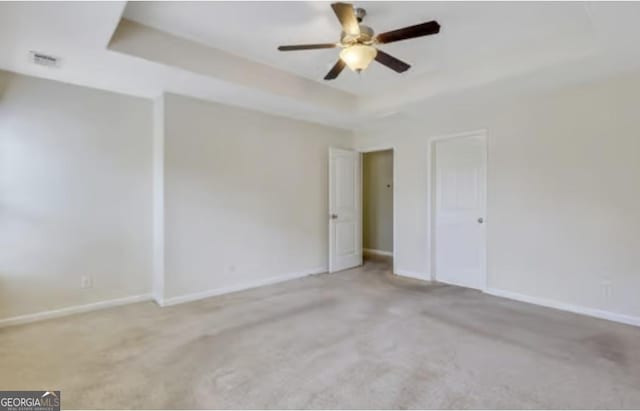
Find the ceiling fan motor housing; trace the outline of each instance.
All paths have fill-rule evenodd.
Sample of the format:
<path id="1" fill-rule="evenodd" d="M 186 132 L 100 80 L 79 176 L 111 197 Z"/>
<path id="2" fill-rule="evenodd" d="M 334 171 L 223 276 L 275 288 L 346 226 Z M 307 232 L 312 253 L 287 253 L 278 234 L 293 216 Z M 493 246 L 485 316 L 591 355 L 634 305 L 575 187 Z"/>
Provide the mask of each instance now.
<path id="1" fill-rule="evenodd" d="M 350 34 L 343 31 L 341 34 L 341 43 L 346 45 L 357 44 L 372 44 L 374 35 L 374 31 L 371 27 L 361 24 L 359 24 L 360 33 L 357 35 Z"/>
<path id="2" fill-rule="evenodd" d="M 357 20 L 360 33 L 356 35 L 342 31 L 341 36 L 341 42 L 343 45 L 364 44 L 372 44 L 374 35 L 374 32 L 372 28 L 361 23 L 366 15 L 366 10 L 362 8 L 354 8 L 354 14 Z"/>

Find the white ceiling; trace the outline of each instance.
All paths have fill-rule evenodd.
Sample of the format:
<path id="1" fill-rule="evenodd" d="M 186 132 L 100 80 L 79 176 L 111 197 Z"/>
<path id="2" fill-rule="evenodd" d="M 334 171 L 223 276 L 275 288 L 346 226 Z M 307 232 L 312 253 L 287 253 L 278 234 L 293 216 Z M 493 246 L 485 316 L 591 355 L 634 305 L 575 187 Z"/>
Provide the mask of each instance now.
<path id="1" fill-rule="evenodd" d="M 367 9 L 366 24 L 381 32 L 434 19 L 442 25 L 441 34 L 380 46 L 387 52 L 411 64 L 413 68 L 401 76 L 375 63 L 359 76 L 347 70 L 334 82 L 321 80 L 337 59 L 337 50 L 278 52 L 277 46 L 283 44 L 337 41 L 340 28 L 328 2 L 86 2 L 28 3 L 0 2 L 0 68 L 21 73 L 146 97 L 154 97 L 168 91 L 345 128 L 358 128 L 365 120 L 404 110 L 421 102 L 466 89 L 503 84 L 518 84 L 518 89 L 535 88 L 542 84 L 555 86 L 612 74 L 640 67 L 640 48 L 635 44 L 640 35 L 640 3 L 595 3 L 573 2 L 540 3 L 476 2 L 359 2 L 355 5 Z M 123 46 L 115 47 L 110 40 L 122 16 L 155 29 L 154 33 L 141 30 L 130 31 Z M 30 49 L 61 56 L 62 65 L 54 70 L 34 65 L 27 60 Z"/>
<path id="2" fill-rule="evenodd" d="M 429 2 L 379 2 L 363 1 L 354 4 L 368 10 L 364 21 L 378 33 L 436 19 L 443 28 L 438 35 L 385 45 L 380 48 L 413 65 L 407 73 L 400 75 L 379 64 L 374 64 L 360 75 L 346 71 L 336 81 L 325 82 L 323 77 L 335 63 L 339 50 L 334 49 L 279 53 L 277 45 L 290 44 L 335 42 L 339 40 L 340 26 L 328 2 L 132 2 L 127 5 L 124 15 L 128 19 L 290 72 L 360 96 L 371 96 L 415 81 L 423 76 L 439 72 L 460 70 L 485 60 L 496 61 L 525 50 L 532 54 L 554 53 L 557 59 L 572 57 L 577 46 L 581 51 L 587 42 L 593 42 L 594 31 L 584 3 L 494 3 L 472 2 L 457 3 Z M 557 56 L 560 43 L 566 56 Z"/>

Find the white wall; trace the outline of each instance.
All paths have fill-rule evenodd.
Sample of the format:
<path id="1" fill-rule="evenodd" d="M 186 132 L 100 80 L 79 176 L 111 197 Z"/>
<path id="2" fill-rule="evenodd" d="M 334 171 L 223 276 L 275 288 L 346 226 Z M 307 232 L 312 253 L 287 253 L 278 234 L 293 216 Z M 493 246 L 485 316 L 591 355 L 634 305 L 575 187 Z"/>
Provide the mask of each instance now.
<path id="1" fill-rule="evenodd" d="M 363 207 L 363 248 L 389 252 L 393 252 L 393 150 L 388 150 L 363 153 L 362 159 Z"/>
<path id="2" fill-rule="evenodd" d="M 4 90 L 0 96 L 0 319 L 43 311 L 148 293 L 151 285 L 151 188 L 152 156 L 151 105 L 149 101 L 56 82 L 0 72 Z M 92 276 L 93 288 L 80 289 L 82 275 Z"/>
<path id="3" fill-rule="evenodd" d="M 181 297 L 242 287 L 326 270 L 328 239 L 328 146 L 351 146 L 351 132 L 172 95 L 165 96 L 155 102 L 2 72 L 0 74 L 0 320 L 60 309 L 66 312 L 74 307 L 153 293 L 160 302 L 179 302 Z M 81 289 L 81 277 L 91 276 L 93 287 Z"/>
<path id="4" fill-rule="evenodd" d="M 152 212 L 153 218 L 153 239 L 152 243 L 153 255 L 153 273 L 152 290 L 155 301 L 162 304 L 164 298 L 164 265 L 165 261 L 164 222 L 164 208 L 165 204 L 164 199 L 164 137 L 165 129 L 164 106 L 164 96 L 161 96 L 153 101 L 153 208 Z"/>
<path id="5" fill-rule="evenodd" d="M 397 208 L 396 269 L 428 278 L 430 274 L 428 204 L 429 137 L 486 128 L 488 136 L 488 287 L 556 302 L 640 317 L 640 154 L 640 74 L 630 74 L 613 79 L 524 98 L 500 98 L 484 90 L 444 98 L 420 108 L 415 114 L 391 120 L 374 131 L 357 133 L 356 145 L 362 148 L 382 146 L 393 143 L 395 147 Z M 602 283 L 611 283 L 609 297 Z"/>
<path id="6" fill-rule="evenodd" d="M 156 112 L 162 119 L 153 123 L 151 101 L 0 72 L 0 319 L 15 316 L 151 292 L 152 270 L 166 283 L 156 290 L 168 299 L 326 269 L 327 259 L 327 150 L 330 145 L 350 147 L 352 140 L 349 132 L 168 94 Z M 498 98 L 485 90 L 448 97 L 380 125 L 375 132 L 358 133 L 355 146 L 366 148 L 394 145 L 396 166 L 396 269 L 406 273 L 430 276 L 428 208 L 429 137 L 486 128 L 488 136 L 488 259 L 489 287 L 558 302 L 640 317 L 640 252 L 640 142 L 637 115 L 640 104 L 640 75 L 632 75 L 519 99 Z M 94 288 L 80 290 L 80 276 L 91 275 Z M 166 253 L 152 266 L 153 245 Z M 152 172 L 152 158 L 164 162 Z M 153 153 L 153 136 L 162 149 Z M 602 284 L 611 284 L 608 297 Z"/>
<path id="7" fill-rule="evenodd" d="M 328 151 L 329 145 L 346 146 L 351 145 L 351 134 L 344 131 L 180 96 L 167 94 L 164 103 L 164 187 L 165 255 L 164 296 L 167 302 L 186 296 L 263 282 L 271 279 L 326 270 L 328 251 Z"/>

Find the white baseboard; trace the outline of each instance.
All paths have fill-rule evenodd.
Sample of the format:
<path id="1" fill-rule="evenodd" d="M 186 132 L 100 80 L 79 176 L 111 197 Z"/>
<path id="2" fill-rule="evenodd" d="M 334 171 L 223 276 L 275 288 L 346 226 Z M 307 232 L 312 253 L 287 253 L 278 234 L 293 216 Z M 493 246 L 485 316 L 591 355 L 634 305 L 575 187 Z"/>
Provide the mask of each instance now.
<path id="1" fill-rule="evenodd" d="M 278 283 L 304 277 L 311 275 L 320 274 L 328 272 L 328 267 L 322 267 L 314 269 L 263 279 L 236 285 L 217 288 L 165 299 L 158 304 L 164 307 L 199 300 L 211 297 L 245 290 L 259 287 Z"/>
<path id="2" fill-rule="evenodd" d="M 444 281 L 440 279 L 436 278 L 435 281 L 441 284 L 448 285 L 465 288 L 486 292 L 486 286 L 476 286 L 459 282 L 447 280 L 448 281 Z"/>
<path id="3" fill-rule="evenodd" d="M 431 281 L 430 275 L 426 273 L 424 273 L 412 271 L 401 269 L 394 269 L 394 274 L 399 276 L 426 281 Z"/>
<path id="4" fill-rule="evenodd" d="M 363 251 L 364 254 L 377 255 L 382 256 L 386 256 L 393 257 L 393 252 L 386 251 L 374 249 L 370 249 L 364 248 Z"/>
<path id="5" fill-rule="evenodd" d="M 640 317 L 636 317 L 607 311 L 603 310 L 583 307 L 537 297 L 530 296 L 509 291 L 492 288 L 486 288 L 485 293 L 496 296 L 518 301 L 575 313 L 626 324 L 636 326 L 640 326 Z"/>
<path id="6" fill-rule="evenodd" d="M 66 316 L 74 314 L 87 312 L 134 303 L 153 300 L 151 294 L 144 294 L 97 302 L 88 304 L 72 306 L 58 309 L 23 315 L 2 319 L 0 319 L 0 328 L 8 326 L 29 323 L 38 321 Z"/>

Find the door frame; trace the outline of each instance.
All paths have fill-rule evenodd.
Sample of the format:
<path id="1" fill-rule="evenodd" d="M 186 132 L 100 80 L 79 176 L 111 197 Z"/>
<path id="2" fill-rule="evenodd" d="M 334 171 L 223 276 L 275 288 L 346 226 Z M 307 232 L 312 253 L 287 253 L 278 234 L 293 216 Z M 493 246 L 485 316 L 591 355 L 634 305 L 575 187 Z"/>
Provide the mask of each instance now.
<path id="1" fill-rule="evenodd" d="M 356 150 L 360 156 L 360 185 L 361 191 L 360 195 L 361 203 L 361 218 L 362 222 L 361 227 L 362 232 L 364 229 L 364 197 L 362 191 L 364 187 L 363 184 L 363 155 L 366 153 L 386 151 L 390 150 L 392 151 L 393 165 L 392 171 L 393 175 L 392 184 L 393 206 L 392 227 L 393 244 L 392 257 L 392 271 L 395 275 L 397 250 L 396 219 L 397 212 L 396 205 L 397 192 L 396 191 L 397 171 L 396 150 L 395 145 L 385 145 L 383 146 L 378 146 L 367 148 L 357 148 Z M 364 249 L 364 243 L 363 245 L 363 251 Z"/>
<path id="2" fill-rule="evenodd" d="M 429 138 L 427 153 L 428 174 L 427 187 L 429 198 L 427 211 L 428 223 L 428 234 L 427 243 L 429 259 L 430 277 L 431 281 L 437 281 L 435 244 L 436 244 L 435 213 L 436 196 L 435 191 L 436 186 L 435 181 L 436 172 L 435 167 L 435 145 L 444 140 L 473 137 L 479 137 L 483 139 L 484 143 L 483 158 L 484 156 L 484 168 L 482 177 L 484 181 L 484 202 L 483 206 L 485 215 L 484 218 L 485 229 L 484 234 L 484 250 L 483 257 L 481 286 L 480 290 L 484 292 L 488 287 L 488 272 L 487 255 L 488 246 L 487 235 L 488 213 L 487 204 L 488 182 L 487 176 L 488 162 L 488 158 L 487 129 L 479 129 L 471 131 L 437 136 Z"/>

